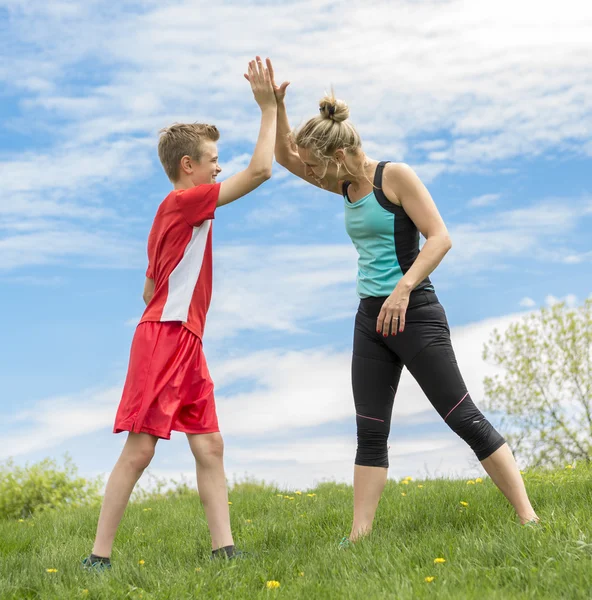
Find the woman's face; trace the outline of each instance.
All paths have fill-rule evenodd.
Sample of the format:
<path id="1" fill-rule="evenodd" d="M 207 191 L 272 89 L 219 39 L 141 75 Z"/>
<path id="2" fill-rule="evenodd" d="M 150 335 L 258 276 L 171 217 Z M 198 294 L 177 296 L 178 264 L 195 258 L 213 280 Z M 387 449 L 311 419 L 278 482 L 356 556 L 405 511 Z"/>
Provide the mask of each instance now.
<path id="1" fill-rule="evenodd" d="M 308 149 L 298 147 L 298 153 L 305 167 L 305 175 L 314 179 L 320 184 L 334 183 L 337 179 L 337 167 L 335 163 L 331 161 L 326 165 L 322 162 Z"/>

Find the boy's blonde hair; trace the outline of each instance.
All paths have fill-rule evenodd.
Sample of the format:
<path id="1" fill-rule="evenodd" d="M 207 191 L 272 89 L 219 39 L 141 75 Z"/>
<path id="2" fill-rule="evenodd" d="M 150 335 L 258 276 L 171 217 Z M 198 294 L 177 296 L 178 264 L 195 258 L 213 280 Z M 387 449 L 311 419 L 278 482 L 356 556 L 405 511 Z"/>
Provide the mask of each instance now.
<path id="1" fill-rule="evenodd" d="M 320 100 L 320 115 L 310 119 L 297 131 L 292 134 L 292 140 L 299 147 L 307 149 L 326 167 L 333 158 L 336 150 L 343 149 L 347 152 L 354 153 L 362 146 L 360 137 L 354 126 L 349 120 L 349 109 L 346 103 L 336 98 L 333 92 Z"/>
<path id="2" fill-rule="evenodd" d="M 220 133 L 216 126 L 202 123 L 182 124 L 177 123 L 161 130 L 158 147 L 158 152 L 161 163 L 169 179 L 173 182 L 178 181 L 180 174 L 180 160 L 186 155 L 199 162 L 202 156 L 202 143 L 205 138 L 214 142 L 219 141 Z"/>

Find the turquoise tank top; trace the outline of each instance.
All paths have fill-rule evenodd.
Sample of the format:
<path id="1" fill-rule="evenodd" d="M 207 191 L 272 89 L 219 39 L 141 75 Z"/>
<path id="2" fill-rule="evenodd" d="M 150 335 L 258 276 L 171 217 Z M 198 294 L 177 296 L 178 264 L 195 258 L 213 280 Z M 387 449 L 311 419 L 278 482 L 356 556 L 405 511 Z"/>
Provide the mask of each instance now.
<path id="1" fill-rule="evenodd" d="M 390 296 L 399 281 L 412 265 L 419 253 L 419 231 L 402 207 L 394 204 L 387 199 L 382 190 L 382 180 L 384 167 L 389 161 L 379 162 L 374 179 L 374 190 L 364 197 L 354 203 L 350 202 L 346 192 L 351 182 L 344 182 L 343 191 L 345 206 L 345 222 L 346 230 L 358 253 L 357 295 L 361 298 Z M 425 278 L 415 289 L 434 289 L 429 278 Z"/>

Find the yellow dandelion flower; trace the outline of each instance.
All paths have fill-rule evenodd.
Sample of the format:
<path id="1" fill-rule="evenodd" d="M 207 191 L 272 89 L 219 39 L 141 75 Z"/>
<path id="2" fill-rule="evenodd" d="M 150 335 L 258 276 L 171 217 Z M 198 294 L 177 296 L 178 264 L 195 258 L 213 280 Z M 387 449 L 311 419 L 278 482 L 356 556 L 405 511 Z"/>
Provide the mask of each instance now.
<path id="1" fill-rule="evenodd" d="M 88 589 L 84 589 L 82 590 L 81 591 L 81 595 L 85 596 L 89 594 L 89 590 Z"/>
<path id="2" fill-rule="evenodd" d="M 434 560 L 434 564 L 442 564 L 446 562 L 446 559 L 442 558 L 435 558 Z"/>
<path id="3" fill-rule="evenodd" d="M 427 577 L 426 576 L 424 580 L 426 583 L 430 583 L 434 581 L 436 577 L 430 576 Z"/>
<path id="4" fill-rule="evenodd" d="M 233 504 L 232 501 L 228 501 L 228 505 L 232 505 Z"/>
<path id="5" fill-rule="evenodd" d="M 145 561 L 142 559 L 140 559 L 138 563 L 141 567 L 142 566 L 145 564 Z"/>
<path id="6" fill-rule="evenodd" d="M 302 577 L 306 574 L 304 572 L 300 572 L 299 575 L 301 577 Z"/>
<path id="7" fill-rule="evenodd" d="M 416 486 L 421 489 L 422 488 L 425 486 L 423 485 L 419 484 L 421 485 Z"/>
<path id="8" fill-rule="evenodd" d="M 404 479 L 407 481 L 413 481 L 413 478 L 410 476 L 409 476 Z"/>
<path id="9" fill-rule="evenodd" d="M 460 501 L 460 504 L 464 507 L 468 507 L 469 505 L 468 503 L 464 501 Z"/>
<path id="10" fill-rule="evenodd" d="M 294 497 L 288 497 L 288 500 L 293 501 L 294 499 Z"/>
<path id="11" fill-rule="evenodd" d="M 303 513 L 303 514 L 300 515 L 300 517 L 304 517 L 307 515 Z"/>
<path id="12" fill-rule="evenodd" d="M 402 496 L 406 496 L 406 493 L 402 492 L 401 494 Z"/>
<path id="13" fill-rule="evenodd" d="M 468 480 L 467 483 L 467 485 L 475 485 L 475 481 L 473 480 Z"/>
<path id="14" fill-rule="evenodd" d="M 267 581 L 266 584 L 267 589 L 276 589 L 280 587 L 280 582 L 272 580 L 273 581 Z"/>
<path id="15" fill-rule="evenodd" d="M 479 477 L 480 478 L 476 478 L 475 481 L 475 482 L 479 484 L 483 482 L 483 479 Z"/>
<path id="16" fill-rule="evenodd" d="M 143 511 L 146 512 L 150 511 L 153 509 L 151 508 L 144 508 Z"/>
<path id="17" fill-rule="evenodd" d="M 567 464 L 565 468 L 569 470 L 574 469 L 574 466 L 570 464 Z"/>
<path id="18" fill-rule="evenodd" d="M 288 499 L 291 497 L 287 495 L 282 496 L 285 498 L 283 499 Z"/>
<path id="19" fill-rule="evenodd" d="M 409 481 L 408 480 L 404 480 L 400 482 L 402 483 L 401 484 L 405 485 L 409 485 Z"/>
<path id="20" fill-rule="evenodd" d="M 25 521 L 25 519 L 18 519 L 19 524 L 20 523 L 24 523 Z"/>
<path id="21" fill-rule="evenodd" d="M 276 494 L 277 497 L 283 498 L 283 494 Z"/>
<path id="22" fill-rule="evenodd" d="M 302 492 L 300 491 L 296 491 L 295 494 L 298 495 L 302 495 Z"/>
<path id="23" fill-rule="evenodd" d="M 307 496 L 310 497 L 316 497 L 316 493 L 308 493 Z"/>
<path id="24" fill-rule="evenodd" d="M 54 568 L 50 568 L 46 569 L 46 572 L 49 573 L 54 573 L 58 572 L 58 570 Z"/>
<path id="25" fill-rule="evenodd" d="M 196 567 L 198 568 L 195 568 L 195 572 L 201 572 L 202 569 L 200 567 Z"/>
<path id="26" fill-rule="evenodd" d="M 246 519 L 246 523 L 251 524 L 252 522 L 252 520 L 250 519 Z"/>

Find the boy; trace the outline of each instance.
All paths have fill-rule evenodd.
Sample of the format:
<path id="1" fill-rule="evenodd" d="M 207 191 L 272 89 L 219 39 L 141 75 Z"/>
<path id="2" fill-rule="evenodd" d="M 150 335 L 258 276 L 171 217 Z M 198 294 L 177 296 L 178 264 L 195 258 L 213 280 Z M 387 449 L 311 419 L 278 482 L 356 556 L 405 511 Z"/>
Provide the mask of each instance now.
<path id="1" fill-rule="evenodd" d="M 222 183 L 215 183 L 220 171 L 216 143 L 220 134 L 215 126 L 202 124 L 174 125 L 163 131 L 159 143 L 159 156 L 164 169 L 175 188 L 159 206 L 148 240 L 148 266 L 143 297 L 147 307 L 138 326 L 132 343 L 127 377 L 115 422 L 114 432 L 129 431 L 128 439 L 108 481 L 92 553 L 82 562 L 85 568 L 101 570 L 111 567 L 110 557 L 116 531 L 135 485 L 152 458 L 158 438 L 169 439 L 171 430 L 184 431 L 196 461 L 198 488 L 212 540 L 212 555 L 231 558 L 241 555 L 235 548 L 230 526 L 227 490 L 223 464 L 223 443 L 217 422 L 212 383 L 203 353 L 201 340 L 211 296 L 212 280 L 212 221 L 216 207 L 230 203 L 252 191 L 270 178 L 276 134 L 276 101 L 268 71 L 259 57 L 249 63 L 249 79 L 254 96 L 262 112 L 261 126 L 257 143 L 249 166 Z"/>

